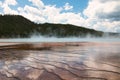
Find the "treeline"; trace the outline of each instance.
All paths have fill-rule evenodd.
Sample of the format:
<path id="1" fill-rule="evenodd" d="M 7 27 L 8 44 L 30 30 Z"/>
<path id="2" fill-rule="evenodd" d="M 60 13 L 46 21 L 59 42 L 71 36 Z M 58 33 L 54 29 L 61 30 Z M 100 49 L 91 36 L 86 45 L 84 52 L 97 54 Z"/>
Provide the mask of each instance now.
<path id="1" fill-rule="evenodd" d="M 96 31 L 92 29 L 89 29 L 81 27 L 68 24 L 52 24 L 48 23 L 40 24 L 36 24 L 27 19 L 22 16 L 18 15 L 0 15 L 0 38 L 11 38 L 20 37 L 24 38 L 25 37 L 29 37 L 34 34 L 38 35 L 47 36 L 63 37 L 79 36 L 84 37 L 88 35 L 90 35 L 96 37 L 101 37 L 103 34 L 104 33 L 100 31 Z"/>

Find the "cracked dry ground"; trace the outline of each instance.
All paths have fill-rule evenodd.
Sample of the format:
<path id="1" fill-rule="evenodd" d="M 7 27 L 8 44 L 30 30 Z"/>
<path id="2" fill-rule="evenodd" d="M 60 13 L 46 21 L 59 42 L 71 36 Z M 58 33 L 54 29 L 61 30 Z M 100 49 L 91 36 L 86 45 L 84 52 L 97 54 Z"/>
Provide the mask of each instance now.
<path id="1" fill-rule="evenodd" d="M 72 43 L 74 42 L 70 43 L 27 43 L 12 45 L 4 46 L 0 46 L 0 80 L 120 80 L 120 43 L 97 43 L 89 42 L 91 43 L 83 42 L 85 43 L 80 42 Z M 4 44 L 3 42 L 2 45 Z"/>

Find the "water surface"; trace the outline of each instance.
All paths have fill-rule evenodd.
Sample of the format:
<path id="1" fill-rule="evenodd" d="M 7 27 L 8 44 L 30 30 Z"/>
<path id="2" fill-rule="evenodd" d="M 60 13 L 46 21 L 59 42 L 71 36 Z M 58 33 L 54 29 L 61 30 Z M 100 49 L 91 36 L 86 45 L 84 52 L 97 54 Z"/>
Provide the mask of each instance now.
<path id="1" fill-rule="evenodd" d="M 47 42 L 49 43 L 26 43 L 14 45 L 10 46 L 12 45 L 2 47 L 1 45 L 0 49 L 0 80 L 120 80 L 120 42 L 55 42 L 51 43 Z"/>

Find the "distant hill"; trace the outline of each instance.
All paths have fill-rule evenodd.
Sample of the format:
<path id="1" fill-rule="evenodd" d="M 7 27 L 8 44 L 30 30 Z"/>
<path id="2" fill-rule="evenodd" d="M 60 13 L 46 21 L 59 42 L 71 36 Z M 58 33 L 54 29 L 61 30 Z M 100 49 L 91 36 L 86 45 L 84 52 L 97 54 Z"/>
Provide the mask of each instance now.
<path id="1" fill-rule="evenodd" d="M 107 33 L 99 31 L 94 30 L 92 29 L 88 29 L 80 26 L 76 26 L 68 24 L 52 24 L 48 23 L 40 24 L 36 24 L 27 19 L 22 16 L 18 15 L 0 15 L 0 38 L 8 38 L 23 37 L 21 38 L 29 37 L 34 34 L 37 35 L 48 36 L 63 37 L 69 37 L 73 36 L 76 37 L 80 36 L 81 37 L 85 37 L 90 35 L 92 37 L 102 37 L 104 34 L 112 36 L 117 36 L 120 34 L 114 33 Z"/>

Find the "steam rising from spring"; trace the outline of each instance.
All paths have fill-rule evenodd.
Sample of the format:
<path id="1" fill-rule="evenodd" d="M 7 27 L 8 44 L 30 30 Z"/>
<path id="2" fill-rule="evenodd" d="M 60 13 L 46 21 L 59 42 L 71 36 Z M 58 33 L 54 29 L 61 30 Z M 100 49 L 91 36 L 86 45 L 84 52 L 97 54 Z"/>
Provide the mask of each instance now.
<path id="1" fill-rule="evenodd" d="M 62 38 L 52 37 L 47 37 L 39 35 L 33 35 L 29 38 L 16 38 L 4 39 L 0 39 L 0 42 L 119 42 L 120 40 L 120 38 L 118 37 L 111 37 L 107 36 L 106 38 L 106 36 L 100 37 L 92 37 L 89 35 L 88 35 L 85 37 L 84 38 L 80 37 L 66 37 Z"/>

